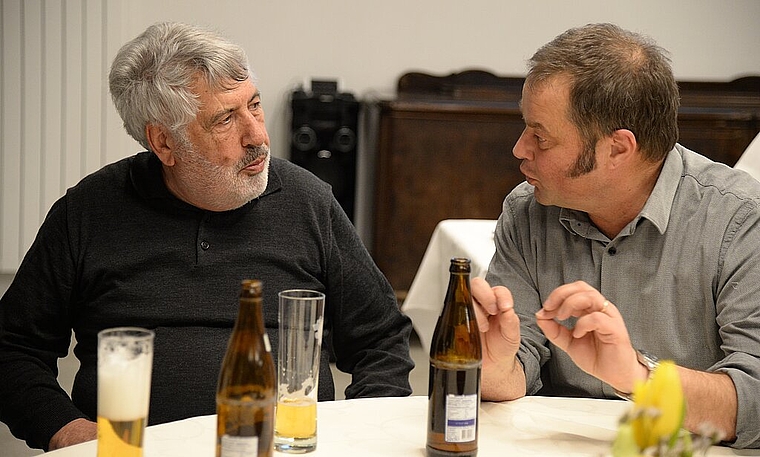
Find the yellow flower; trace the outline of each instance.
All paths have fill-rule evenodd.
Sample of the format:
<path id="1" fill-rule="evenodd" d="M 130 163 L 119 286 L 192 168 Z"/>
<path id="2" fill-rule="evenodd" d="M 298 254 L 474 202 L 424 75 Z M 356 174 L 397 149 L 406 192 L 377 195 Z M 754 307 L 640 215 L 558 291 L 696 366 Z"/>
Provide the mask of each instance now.
<path id="1" fill-rule="evenodd" d="M 670 361 L 663 361 L 654 371 L 646 383 L 637 383 L 632 394 L 633 406 L 621 419 L 616 437 L 611 449 L 613 457 L 637 457 L 646 456 L 669 457 L 691 457 L 700 452 L 706 453 L 708 448 L 722 439 L 723 435 L 717 430 L 705 424 L 705 434 L 692 434 L 682 428 L 685 414 L 685 403 L 676 365 Z"/>
<path id="2" fill-rule="evenodd" d="M 685 406 L 681 384 L 676 365 L 671 361 L 663 361 L 653 372 L 647 382 L 638 384 L 634 387 L 633 394 L 634 407 L 631 416 L 631 423 L 634 439 L 641 450 L 660 445 L 663 441 L 668 443 L 668 447 L 672 446 L 677 439 L 682 426 L 685 410 Z"/>

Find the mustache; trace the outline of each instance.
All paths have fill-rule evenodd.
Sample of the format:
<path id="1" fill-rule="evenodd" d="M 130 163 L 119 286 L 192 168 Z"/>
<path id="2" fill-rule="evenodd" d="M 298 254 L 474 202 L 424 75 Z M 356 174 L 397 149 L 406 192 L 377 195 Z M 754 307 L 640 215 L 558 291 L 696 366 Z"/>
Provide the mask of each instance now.
<path id="1" fill-rule="evenodd" d="M 250 146 L 246 147 L 246 151 L 243 160 L 244 165 L 249 164 L 254 161 L 260 157 L 268 155 L 270 151 L 269 145 L 264 144 L 256 146 Z"/>

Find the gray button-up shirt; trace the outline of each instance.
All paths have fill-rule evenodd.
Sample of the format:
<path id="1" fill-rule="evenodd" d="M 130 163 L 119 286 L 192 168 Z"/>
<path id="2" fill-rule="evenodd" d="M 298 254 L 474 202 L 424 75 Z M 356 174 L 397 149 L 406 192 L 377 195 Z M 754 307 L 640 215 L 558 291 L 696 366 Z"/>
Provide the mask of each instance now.
<path id="1" fill-rule="evenodd" d="M 612 387 L 580 370 L 565 353 L 549 343 L 535 323 L 534 314 L 555 287 L 581 279 L 597 289 L 620 309 L 634 346 L 685 367 L 707 371 L 724 371 L 730 375 L 738 392 L 737 447 L 759 447 L 760 381 L 760 184 L 745 173 L 711 161 L 677 144 L 667 157 L 652 193 L 640 214 L 611 241 L 593 225 L 586 213 L 540 204 L 534 199 L 532 186 L 523 182 L 506 197 L 495 233 L 496 250 L 486 278 L 491 285 L 506 285 L 513 294 L 516 310 L 521 320 L 522 343 L 518 356 L 525 369 L 528 394 L 598 397 L 615 397 Z"/>

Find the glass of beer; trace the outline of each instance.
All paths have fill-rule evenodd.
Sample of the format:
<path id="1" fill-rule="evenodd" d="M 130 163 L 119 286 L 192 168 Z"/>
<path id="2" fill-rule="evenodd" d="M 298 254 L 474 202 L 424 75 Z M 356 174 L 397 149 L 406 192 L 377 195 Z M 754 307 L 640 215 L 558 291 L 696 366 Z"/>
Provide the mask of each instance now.
<path id="1" fill-rule="evenodd" d="M 121 327 L 104 330 L 98 333 L 98 376 L 97 401 L 98 456 L 143 457 L 143 439 L 148 415 L 152 368 L 154 331 L 133 327 Z"/>
<path id="2" fill-rule="evenodd" d="M 317 443 L 317 397 L 325 295 L 320 292 L 309 290 L 287 290 L 279 293 L 279 336 L 277 372 L 278 382 L 274 440 L 276 451 L 288 453 L 303 453 L 315 450 Z"/>

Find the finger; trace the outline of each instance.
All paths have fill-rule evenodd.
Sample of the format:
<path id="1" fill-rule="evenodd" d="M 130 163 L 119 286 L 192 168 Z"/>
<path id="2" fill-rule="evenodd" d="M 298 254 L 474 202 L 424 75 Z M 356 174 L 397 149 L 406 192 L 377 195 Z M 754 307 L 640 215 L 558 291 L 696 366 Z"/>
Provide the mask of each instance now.
<path id="1" fill-rule="evenodd" d="M 498 315 L 496 317 L 498 321 L 501 337 L 511 344 L 519 344 L 520 340 L 520 321 L 512 306 L 509 307 L 509 308 L 503 311 Z"/>
<path id="2" fill-rule="evenodd" d="M 513 309 L 513 299 L 510 291 L 506 287 L 502 286 L 496 286 L 492 288 L 494 294 L 496 298 L 496 302 L 497 310 L 500 313 Z"/>
<path id="3" fill-rule="evenodd" d="M 619 309 L 613 303 L 606 299 L 602 303 L 599 312 L 608 316 L 612 318 L 618 317 L 622 318 Z"/>
<path id="4" fill-rule="evenodd" d="M 478 277 L 471 279 L 471 291 L 473 299 L 473 302 L 477 308 L 482 308 L 482 313 L 489 315 L 493 315 L 498 312 L 497 299 L 496 295 L 492 287 L 483 278 Z"/>
<path id="5" fill-rule="evenodd" d="M 553 311 L 557 309 L 571 297 L 578 294 L 585 294 L 597 291 L 585 282 L 583 281 L 577 281 L 575 282 L 562 285 L 553 290 L 547 298 L 543 305 L 544 309 L 548 311 Z"/>
<path id="6" fill-rule="evenodd" d="M 581 306 L 588 313 L 600 313 L 612 317 L 616 317 L 620 315 L 618 309 L 610 301 L 599 294 L 591 294 L 586 303 Z"/>
<path id="7" fill-rule="evenodd" d="M 612 317 L 618 315 L 618 311 L 611 302 L 594 289 L 591 288 L 586 290 L 580 290 L 565 298 L 561 304 L 553 310 L 548 309 L 544 304 L 544 311 L 540 316 L 544 318 L 556 318 L 560 320 L 564 320 L 570 317 L 580 317 L 597 311 Z"/>
<path id="8" fill-rule="evenodd" d="M 475 300 L 473 300 L 475 315 L 478 326 L 480 332 L 486 332 L 490 329 L 489 319 L 490 315 L 486 312 L 484 308 L 478 304 Z"/>
<path id="9" fill-rule="evenodd" d="M 617 337 L 618 332 L 622 330 L 626 334 L 622 318 L 614 306 L 609 301 L 605 312 L 600 311 L 585 315 L 577 320 L 572 330 L 572 336 L 575 338 L 582 338 L 588 334 L 593 332 L 600 341 L 604 343 L 613 343 Z M 622 336 L 622 340 L 628 340 L 628 336 Z M 616 319 L 616 317 L 621 317 L 620 319 Z"/>
<path id="10" fill-rule="evenodd" d="M 553 319 L 547 319 L 537 318 L 536 323 L 549 341 L 564 351 L 566 352 L 573 338 L 571 331 Z"/>
<path id="11" fill-rule="evenodd" d="M 513 301 L 511 293 L 505 286 L 496 286 L 491 289 L 495 297 L 496 312 L 494 316 L 496 317 L 503 332 L 502 323 L 508 322 L 510 318 L 505 318 L 505 316 L 516 316 L 513 307 Z M 489 319 L 490 322 L 493 319 Z"/>
<path id="12" fill-rule="evenodd" d="M 480 332 L 486 332 L 490 329 L 489 320 L 489 316 L 496 313 L 497 307 L 495 294 L 490 286 L 486 281 L 481 278 L 473 278 L 471 281 L 471 289 L 475 314 Z"/>
<path id="13" fill-rule="evenodd" d="M 520 323 L 519 318 L 512 308 L 509 309 L 489 318 L 491 331 L 485 333 L 481 333 L 482 340 L 484 344 L 484 355 L 490 360 L 497 363 L 514 357 L 520 346 Z"/>
<path id="14" fill-rule="evenodd" d="M 476 317 L 479 327 L 482 332 L 488 331 L 490 327 L 489 317 L 512 309 L 513 303 L 511 294 L 507 288 L 503 286 L 499 286 L 491 287 L 483 278 L 475 277 L 471 282 L 471 290 Z"/>
<path id="15" fill-rule="evenodd" d="M 579 291 L 565 298 L 563 302 L 553 305 L 551 303 L 545 302 L 542 307 L 538 316 L 545 319 L 555 318 L 561 320 L 565 320 L 572 316 L 579 317 L 594 311 L 601 309 L 604 298 L 596 290 L 586 290 L 584 291 Z"/>
<path id="16" fill-rule="evenodd" d="M 605 326 L 602 320 L 607 318 L 598 314 L 590 314 L 577 320 L 575 325 L 572 330 L 572 337 L 578 339 L 582 338 L 588 334 L 595 333 L 598 338 L 609 333 L 604 330 Z"/>
<path id="17" fill-rule="evenodd" d="M 562 320 L 566 319 L 572 316 L 577 317 L 581 317 L 588 314 L 596 312 L 607 312 L 610 304 L 597 290 L 590 290 L 592 291 L 580 292 L 569 297 L 565 301 L 557 311 L 556 317 Z"/>

